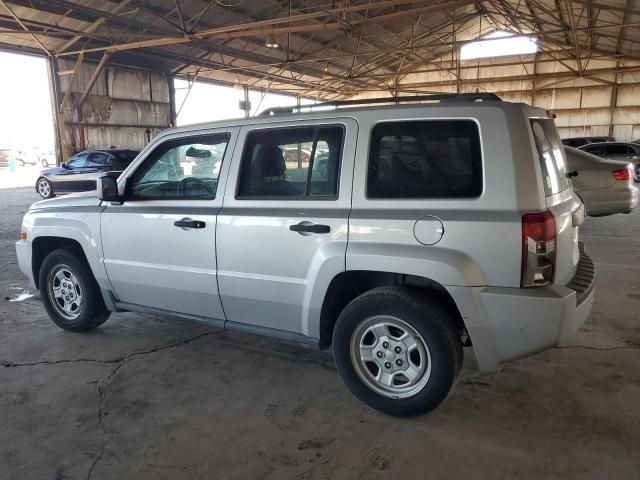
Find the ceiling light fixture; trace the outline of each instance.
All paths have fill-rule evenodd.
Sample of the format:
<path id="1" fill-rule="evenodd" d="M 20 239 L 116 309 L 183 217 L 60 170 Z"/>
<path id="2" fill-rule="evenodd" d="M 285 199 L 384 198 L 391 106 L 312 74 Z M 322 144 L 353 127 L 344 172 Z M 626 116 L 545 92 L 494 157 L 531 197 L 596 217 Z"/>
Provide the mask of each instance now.
<path id="1" fill-rule="evenodd" d="M 266 47 L 269 48 L 276 49 L 274 48 L 279 48 L 280 45 L 277 42 L 274 34 L 269 34 L 269 35 L 265 44 Z"/>

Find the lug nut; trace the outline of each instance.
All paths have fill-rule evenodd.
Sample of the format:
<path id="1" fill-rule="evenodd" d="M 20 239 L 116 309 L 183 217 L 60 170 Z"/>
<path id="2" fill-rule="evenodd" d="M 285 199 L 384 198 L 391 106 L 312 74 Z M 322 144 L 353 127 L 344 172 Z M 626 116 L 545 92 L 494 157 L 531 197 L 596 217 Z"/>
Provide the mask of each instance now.
<path id="1" fill-rule="evenodd" d="M 397 366 L 401 366 L 403 365 L 403 361 L 401 359 L 397 359 L 395 363 L 396 363 Z"/>
<path id="2" fill-rule="evenodd" d="M 394 350 L 396 354 L 400 354 L 402 350 L 401 351 L 401 347 L 397 346 L 396 346 Z"/>
<path id="3" fill-rule="evenodd" d="M 385 368 L 390 369 L 391 369 L 392 366 L 390 362 L 385 362 Z"/>
<path id="4" fill-rule="evenodd" d="M 384 352 L 378 351 L 376 354 L 376 355 L 378 358 L 382 358 L 384 354 L 382 353 Z"/>
<path id="5" fill-rule="evenodd" d="M 388 342 L 384 341 L 382 345 L 383 345 L 383 348 L 388 349 L 390 345 Z"/>
<path id="6" fill-rule="evenodd" d="M 65 297 L 66 301 L 69 301 L 69 296 L 67 296 Z"/>

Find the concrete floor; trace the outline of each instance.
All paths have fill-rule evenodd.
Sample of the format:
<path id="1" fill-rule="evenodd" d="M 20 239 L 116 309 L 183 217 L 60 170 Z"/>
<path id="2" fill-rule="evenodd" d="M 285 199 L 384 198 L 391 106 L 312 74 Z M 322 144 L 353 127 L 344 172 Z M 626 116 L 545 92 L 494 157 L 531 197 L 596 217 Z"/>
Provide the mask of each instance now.
<path id="1" fill-rule="evenodd" d="M 588 220 L 581 233 L 598 269 L 596 300 L 592 316 L 573 343 L 506 366 L 500 374 L 481 375 L 473 370 L 472 352 L 466 348 L 465 366 L 457 387 L 444 405 L 428 416 L 407 420 L 386 417 L 362 406 L 343 386 L 328 354 L 313 353 L 281 342 L 245 335 L 215 331 L 202 324 L 138 314 L 115 314 L 97 331 L 87 334 L 64 333 L 50 322 L 37 299 L 10 302 L 27 285 L 17 268 L 13 244 L 18 235 L 21 216 L 37 197 L 31 189 L 0 190 L 0 360 L 5 368 L 0 368 L 0 479 L 126 478 L 147 479 L 205 478 L 244 479 L 521 478 L 640 479 L 640 213 Z"/>

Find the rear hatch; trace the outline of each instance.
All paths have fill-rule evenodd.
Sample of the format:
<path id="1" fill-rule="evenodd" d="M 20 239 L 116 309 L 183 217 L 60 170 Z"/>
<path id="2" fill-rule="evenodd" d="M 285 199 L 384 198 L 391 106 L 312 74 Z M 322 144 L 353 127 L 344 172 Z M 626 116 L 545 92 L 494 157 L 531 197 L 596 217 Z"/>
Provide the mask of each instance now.
<path id="1" fill-rule="evenodd" d="M 547 209 L 553 216 L 555 223 L 555 263 L 553 279 L 553 283 L 565 285 L 571 280 L 576 271 L 580 255 L 578 240 L 578 230 L 584 219 L 585 212 L 581 200 L 574 192 L 570 181 L 567 175 L 568 171 L 564 149 L 554 123 L 551 119 L 533 117 L 529 119 L 536 149 L 535 153 L 539 161 Z"/>

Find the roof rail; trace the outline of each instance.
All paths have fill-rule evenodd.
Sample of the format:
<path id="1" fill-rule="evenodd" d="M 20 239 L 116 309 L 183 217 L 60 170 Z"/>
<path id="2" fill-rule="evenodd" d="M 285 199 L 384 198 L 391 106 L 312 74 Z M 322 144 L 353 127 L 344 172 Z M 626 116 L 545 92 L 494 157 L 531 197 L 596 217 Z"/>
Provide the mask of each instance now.
<path id="1" fill-rule="evenodd" d="M 471 93 L 455 94 L 443 93 L 441 94 L 434 94 L 414 96 L 406 96 L 351 100 L 338 100 L 306 105 L 299 105 L 287 107 L 278 107 L 268 108 L 262 111 L 258 116 L 267 116 L 271 115 L 299 113 L 304 109 L 310 110 L 320 107 L 338 107 L 381 104 L 390 103 L 396 104 L 426 101 L 437 101 L 441 102 L 454 101 L 466 101 L 470 102 L 483 101 L 501 101 L 500 97 L 492 93 Z"/>

